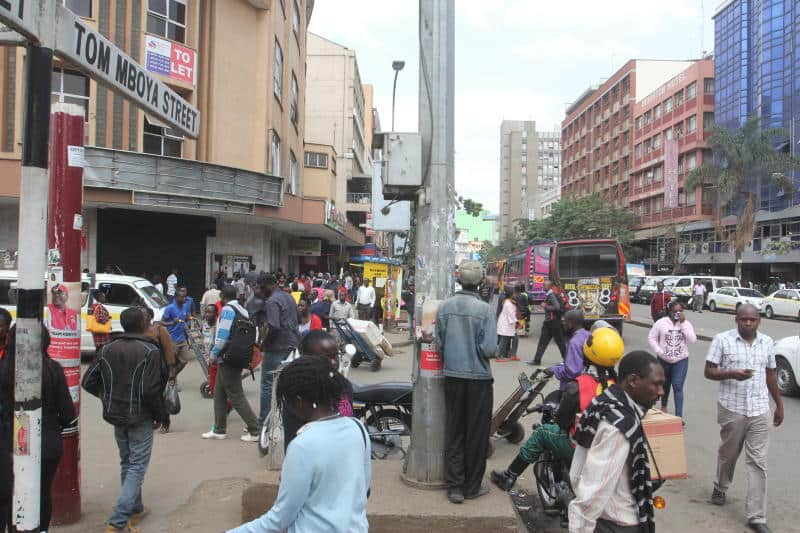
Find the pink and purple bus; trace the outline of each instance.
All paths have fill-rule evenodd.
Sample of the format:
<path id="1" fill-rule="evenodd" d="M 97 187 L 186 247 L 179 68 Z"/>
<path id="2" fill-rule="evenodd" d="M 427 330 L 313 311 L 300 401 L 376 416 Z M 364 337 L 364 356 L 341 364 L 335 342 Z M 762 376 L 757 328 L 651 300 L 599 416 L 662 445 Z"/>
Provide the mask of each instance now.
<path id="1" fill-rule="evenodd" d="M 505 267 L 502 273 L 502 287 L 515 287 L 521 284 L 524 285 L 532 303 L 539 303 L 545 300 L 544 282 L 549 279 L 550 261 L 550 253 L 554 242 L 546 241 L 534 241 L 523 251 L 510 255 L 505 262 Z"/>

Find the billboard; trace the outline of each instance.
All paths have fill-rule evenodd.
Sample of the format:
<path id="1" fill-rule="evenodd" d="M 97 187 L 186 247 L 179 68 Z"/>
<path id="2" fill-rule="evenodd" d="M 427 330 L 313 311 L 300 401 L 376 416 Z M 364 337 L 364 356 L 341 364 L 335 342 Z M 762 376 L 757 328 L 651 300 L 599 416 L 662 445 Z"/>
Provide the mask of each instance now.
<path id="1" fill-rule="evenodd" d="M 196 55 L 194 51 L 179 44 L 150 35 L 146 35 L 145 41 L 146 59 L 146 67 L 148 71 L 163 75 L 172 79 L 196 85 Z"/>

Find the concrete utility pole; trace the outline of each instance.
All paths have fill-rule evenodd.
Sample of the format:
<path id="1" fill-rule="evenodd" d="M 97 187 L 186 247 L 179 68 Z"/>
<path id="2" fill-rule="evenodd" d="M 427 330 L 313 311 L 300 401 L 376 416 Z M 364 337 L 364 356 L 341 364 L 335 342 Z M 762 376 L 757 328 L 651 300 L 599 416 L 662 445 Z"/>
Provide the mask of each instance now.
<path id="1" fill-rule="evenodd" d="M 417 244 L 417 259 L 415 267 L 415 315 L 418 326 L 423 320 L 423 304 L 441 301 L 450 296 L 454 285 L 455 209 L 454 167 L 454 0 L 420 0 L 420 15 L 419 26 L 420 48 L 419 128 L 422 138 L 422 164 L 423 186 L 418 197 L 416 228 Z M 444 380 L 440 355 L 435 345 L 416 344 L 414 364 L 414 398 L 412 439 L 402 478 L 406 483 L 423 488 L 443 488 L 445 484 L 444 452 L 445 444 L 445 421 Z"/>

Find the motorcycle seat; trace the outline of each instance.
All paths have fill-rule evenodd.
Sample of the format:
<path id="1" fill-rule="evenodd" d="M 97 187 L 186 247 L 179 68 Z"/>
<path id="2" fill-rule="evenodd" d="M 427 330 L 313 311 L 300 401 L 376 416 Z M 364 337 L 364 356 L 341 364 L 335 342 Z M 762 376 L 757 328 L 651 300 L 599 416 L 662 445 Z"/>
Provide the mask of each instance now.
<path id="1" fill-rule="evenodd" d="M 388 382 L 363 385 L 351 381 L 353 389 L 353 400 L 361 402 L 374 404 L 387 403 L 393 403 L 412 393 L 413 387 L 410 382 Z"/>

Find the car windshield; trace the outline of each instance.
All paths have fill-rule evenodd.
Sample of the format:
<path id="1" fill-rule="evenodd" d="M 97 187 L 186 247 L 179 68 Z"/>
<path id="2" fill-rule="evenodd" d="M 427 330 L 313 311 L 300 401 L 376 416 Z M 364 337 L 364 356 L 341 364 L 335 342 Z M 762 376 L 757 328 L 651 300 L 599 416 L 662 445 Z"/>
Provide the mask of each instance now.
<path id="1" fill-rule="evenodd" d="M 136 286 L 145 296 L 154 309 L 159 309 L 167 306 L 169 303 L 165 296 L 152 285 L 148 282 L 144 281 L 135 283 Z"/>
<path id="2" fill-rule="evenodd" d="M 738 289 L 739 295 L 744 297 L 748 297 L 763 298 L 764 296 L 763 294 L 758 291 L 751 289 Z"/>

